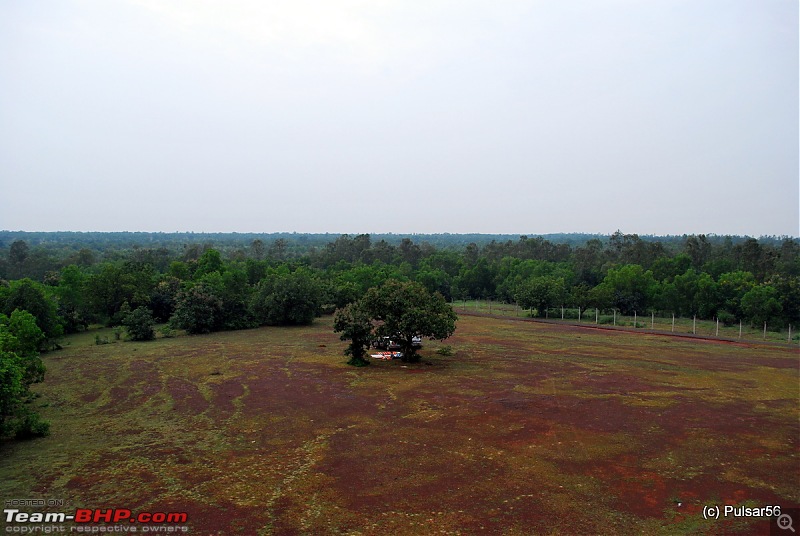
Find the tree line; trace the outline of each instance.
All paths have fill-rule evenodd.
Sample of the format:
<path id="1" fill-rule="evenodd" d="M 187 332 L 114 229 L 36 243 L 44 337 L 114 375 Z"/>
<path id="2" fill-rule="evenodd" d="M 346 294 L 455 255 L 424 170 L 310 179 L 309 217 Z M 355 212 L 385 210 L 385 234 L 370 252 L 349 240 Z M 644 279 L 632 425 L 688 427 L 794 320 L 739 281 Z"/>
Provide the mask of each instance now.
<path id="1" fill-rule="evenodd" d="M 494 240 L 480 246 L 472 242 L 461 248 L 438 248 L 403 237 L 396 245 L 365 235 L 341 235 L 318 250 L 298 256 L 289 253 L 293 246 L 282 238 L 266 244 L 256 238 L 245 252 L 224 253 L 209 245 L 189 244 L 181 253 L 171 254 L 159 247 L 109 251 L 110 259 L 102 260 L 86 251 L 60 259 L 61 265 L 41 273 L 41 268 L 28 266 L 35 251 L 23 241 L 14 241 L 1 253 L 0 312 L 9 315 L 16 309 L 30 311 L 48 341 L 56 341 L 61 334 L 83 330 L 90 324 L 120 325 L 136 309 L 145 309 L 155 323 L 169 322 L 175 328 L 200 333 L 268 325 L 306 324 L 323 312 L 331 312 L 363 297 L 369 290 L 389 280 L 417 282 L 431 292 L 439 292 L 447 301 L 480 298 L 516 303 L 543 316 L 547 309 L 559 306 L 616 310 L 623 314 L 661 312 L 731 323 L 740 321 L 779 327 L 800 322 L 800 241 L 791 238 L 763 243 L 753 238 L 712 240 L 702 235 L 685 237 L 678 246 L 617 232 L 606 239 L 591 238 L 577 246 L 526 236 L 501 242 Z"/>

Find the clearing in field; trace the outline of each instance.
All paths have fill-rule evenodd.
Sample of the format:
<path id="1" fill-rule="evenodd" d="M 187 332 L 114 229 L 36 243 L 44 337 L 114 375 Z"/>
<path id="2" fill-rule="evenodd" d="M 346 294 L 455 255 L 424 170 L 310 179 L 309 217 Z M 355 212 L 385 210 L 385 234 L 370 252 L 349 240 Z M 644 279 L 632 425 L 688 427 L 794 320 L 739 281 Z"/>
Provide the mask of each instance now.
<path id="1" fill-rule="evenodd" d="M 328 316 L 305 328 L 266 328 L 201 336 L 93 346 L 94 332 L 70 338 L 66 350 L 44 355 L 48 380 L 37 387 L 39 412 L 52 423 L 52 436 L 29 442 L 0 444 L 0 489 L 3 499 L 66 499 L 72 508 L 127 508 L 135 512 L 187 512 L 192 534 L 624 534 L 767 533 L 769 523 L 763 519 L 703 520 L 704 505 L 800 505 L 798 349 L 723 343 L 462 316 L 455 335 L 445 343 L 456 351 L 451 358 L 435 354 L 438 343 L 427 344 L 420 364 L 376 360 L 364 369 L 349 368 Z"/>

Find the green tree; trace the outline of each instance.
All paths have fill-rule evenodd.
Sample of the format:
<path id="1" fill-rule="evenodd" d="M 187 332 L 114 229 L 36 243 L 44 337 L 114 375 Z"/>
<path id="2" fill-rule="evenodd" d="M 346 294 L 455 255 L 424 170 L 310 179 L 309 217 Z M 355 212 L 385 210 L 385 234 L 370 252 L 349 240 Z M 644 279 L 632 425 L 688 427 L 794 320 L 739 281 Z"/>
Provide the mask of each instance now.
<path id="1" fill-rule="evenodd" d="M 334 333 L 341 333 L 340 340 L 351 341 L 344 353 L 352 358 L 347 363 L 359 367 L 369 365 L 369 361 L 364 358 L 374 337 L 373 332 L 374 328 L 372 318 L 362 303 L 351 303 L 343 308 L 337 310 L 334 317 Z"/>
<path id="2" fill-rule="evenodd" d="M 15 309 L 25 310 L 35 317 L 35 323 L 44 333 L 49 342 L 53 342 L 63 335 L 62 319 L 57 315 L 57 306 L 45 287 L 26 278 L 25 279 L 10 282 L 10 291 L 6 299 L 1 312 L 7 315 L 11 314 Z"/>
<path id="3" fill-rule="evenodd" d="M 778 294 L 778 298 L 782 306 L 784 320 L 793 326 L 797 326 L 800 322 L 800 276 L 786 276 L 776 275 L 769 280 L 769 285 L 775 288 Z"/>
<path id="4" fill-rule="evenodd" d="M 126 329 L 131 340 L 136 341 L 146 341 L 155 339 L 155 332 L 154 327 L 155 323 L 151 312 L 147 307 L 140 306 L 125 316 L 122 324 Z"/>
<path id="5" fill-rule="evenodd" d="M 57 311 L 64 321 L 64 328 L 66 333 L 73 333 L 88 327 L 89 321 L 89 314 L 86 296 L 86 277 L 79 267 L 74 264 L 64 267 L 61 271 L 58 283 L 54 290 L 58 304 Z"/>
<path id="6" fill-rule="evenodd" d="M 87 290 L 93 311 L 112 325 L 120 324 L 124 316 L 120 311 L 123 303 L 127 301 L 132 309 L 141 306 L 149 306 L 150 298 L 158 278 L 151 264 L 128 261 L 120 264 L 104 263 L 96 273 L 89 277 L 87 284 Z"/>
<path id="7" fill-rule="evenodd" d="M 224 265 L 219 251 L 213 249 L 209 249 L 204 252 L 197 261 L 194 275 L 195 279 L 198 279 L 204 275 L 214 272 L 222 273 L 224 270 Z"/>
<path id="8" fill-rule="evenodd" d="M 10 273 L 10 277 L 15 279 L 23 276 L 26 271 L 26 266 L 29 256 L 29 248 L 27 243 L 22 240 L 16 240 L 11 245 L 9 251 L 9 261 L 11 269 Z"/>
<path id="9" fill-rule="evenodd" d="M 552 307 L 562 304 L 566 296 L 566 286 L 563 278 L 548 276 L 534 276 L 525 280 L 518 285 L 514 295 L 516 302 L 523 308 L 534 308 L 539 316 L 544 316 L 546 310 Z"/>
<path id="10" fill-rule="evenodd" d="M 265 279 L 260 282 L 251 301 L 250 310 L 259 325 L 304 325 L 311 324 L 320 311 L 323 288 L 316 276 L 309 269 L 301 268 L 292 273 L 274 275 Z"/>
<path id="11" fill-rule="evenodd" d="M 370 289 L 361 301 L 361 305 L 368 314 L 378 324 L 374 334 L 379 337 L 387 336 L 397 338 L 403 354 L 402 361 L 415 362 L 419 360 L 413 340 L 416 336 L 440 340 L 445 339 L 454 333 L 457 316 L 441 294 L 428 292 L 423 285 L 415 282 L 404 282 L 390 280 L 380 287 Z"/>
<path id="12" fill-rule="evenodd" d="M 24 367 L 19 357 L 12 352 L 3 350 L 2 328 L 0 328 L 0 437 L 9 436 L 14 430 L 12 420 L 22 407 L 27 392 L 22 381 L 24 371 Z"/>
<path id="13" fill-rule="evenodd" d="M 723 309 L 732 315 L 737 319 L 743 319 L 744 315 L 742 308 L 742 299 L 756 284 L 754 276 L 750 272 L 740 271 L 734 271 L 721 274 L 718 279 L 719 294 Z"/>
<path id="14" fill-rule="evenodd" d="M 26 405 L 32 397 L 29 385 L 43 381 L 45 370 L 38 353 L 38 346 L 44 335 L 35 322 L 33 315 L 24 311 L 15 310 L 10 318 L 0 314 L 0 437 L 12 435 L 18 438 L 27 438 L 49 434 L 49 424 L 40 420 L 37 414 L 30 411 Z"/>
<path id="15" fill-rule="evenodd" d="M 154 319 L 159 322 L 166 322 L 171 316 L 175 309 L 178 295 L 181 289 L 181 281 L 173 276 L 165 275 L 155 286 L 150 297 L 150 308 L 152 311 Z"/>
<path id="16" fill-rule="evenodd" d="M 180 292 L 178 296 L 175 311 L 170 319 L 170 323 L 176 328 L 185 330 L 191 334 L 209 333 L 221 329 L 222 325 L 222 310 L 223 302 L 213 287 L 206 283 L 200 282 Z"/>
<path id="17" fill-rule="evenodd" d="M 23 383 L 26 387 L 44 380 L 45 368 L 39 356 L 39 349 L 46 336 L 38 326 L 35 317 L 28 312 L 17 309 L 8 317 L 0 314 L 0 324 L 7 334 L 2 346 L 6 351 L 14 352 L 19 358 L 24 367 Z"/>
<path id="18" fill-rule="evenodd" d="M 654 298 L 657 293 L 657 284 L 650 271 L 645 271 L 640 265 L 629 264 L 620 267 L 610 269 L 600 286 L 606 287 L 613 297 L 613 306 L 619 309 L 623 314 L 630 315 L 637 311 L 642 312 L 647 310 L 654 302 Z"/>
<path id="19" fill-rule="evenodd" d="M 255 239 L 251 244 L 251 252 L 253 259 L 257 260 L 261 260 L 264 258 L 265 250 L 264 242 L 260 239 Z"/>
<path id="20" fill-rule="evenodd" d="M 778 291 L 770 285 L 763 284 L 754 287 L 743 296 L 741 304 L 743 313 L 750 322 L 752 326 L 759 327 L 765 322 L 769 323 L 776 322 L 782 308 L 779 299 Z"/>

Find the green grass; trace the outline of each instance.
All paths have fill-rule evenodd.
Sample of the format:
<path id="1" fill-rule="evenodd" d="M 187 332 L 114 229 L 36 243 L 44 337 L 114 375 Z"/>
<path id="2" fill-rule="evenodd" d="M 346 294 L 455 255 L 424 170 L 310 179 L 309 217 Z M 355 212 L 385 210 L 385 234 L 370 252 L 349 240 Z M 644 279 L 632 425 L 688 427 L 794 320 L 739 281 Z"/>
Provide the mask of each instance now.
<path id="1" fill-rule="evenodd" d="M 188 512 L 193 534 L 630 534 L 750 533 L 765 530 L 766 520 L 706 522 L 700 513 L 704 505 L 745 504 L 796 506 L 800 503 L 797 422 L 800 417 L 797 350 L 787 347 L 725 343 L 462 315 L 455 336 L 444 342 L 426 342 L 422 363 L 378 362 L 361 369 L 345 366 L 344 345 L 332 331 L 329 316 L 302 328 L 270 328 L 95 346 L 95 330 L 67 338 L 65 349 L 44 355 L 48 379 L 37 387 L 36 409 L 51 422 L 52 436 L 32 441 L 0 444 L 0 489 L 4 498 L 62 498 L 75 507 Z M 443 346 L 452 346 L 452 358 L 436 353 Z"/>
<path id="2" fill-rule="evenodd" d="M 721 321 L 718 326 L 716 320 L 707 320 L 676 317 L 673 324 L 672 317 L 653 317 L 649 312 L 635 317 L 616 314 L 616 326 L 634 329 L 634 322 L 638 329 L 653 330 L 678 334 L 692 334 L 705 337 L 751 341 L 764 341 L 772 343 L 785 343 L 800 344 L 800 326 L 792 326 L 790 340 L 788 328 L 773 330 L 769 325 L 765 335 L 763 326 L 754 327 L 742 322 L 741 335 L 739 324 L 725 326 Z M 529 317 L 530 311 L 516 305 L 488 300 L 457 300 L 452 305 L 457 312 L 487 314 L 502 316 L 524 318 Z M 578 319 L 578 308 L 565 308 L 563 320 L 561 308 L 553 308 L 548 311 L 545 319 L 549 321 L 562 321 L 569 324 L 614 326 L 613 315 L 601 312 L 597 316 L 594 309 L 582 310 Z"/>

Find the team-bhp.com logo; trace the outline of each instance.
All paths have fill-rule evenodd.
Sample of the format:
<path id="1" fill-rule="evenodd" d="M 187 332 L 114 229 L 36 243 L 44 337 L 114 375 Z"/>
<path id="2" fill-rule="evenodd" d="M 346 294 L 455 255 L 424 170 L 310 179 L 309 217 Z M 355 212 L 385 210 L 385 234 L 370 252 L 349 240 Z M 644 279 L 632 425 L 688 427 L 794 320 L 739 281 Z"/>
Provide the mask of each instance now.
<path id="1" fill-rule="evenodd" d="M 76 523 L 149 523 L 172 524 L 187 523 L 188 517 L 186 512 L 173 512 L 169 513 L 159 512 L 142 512 L 134 515 L 129 509 L 76 509 L 75 514 L 70 514 L 55 512 L 22 512 L 17 509 L 4 509 L 4 515 L 6 523 L 61 523 L 69 521 Z"/>

